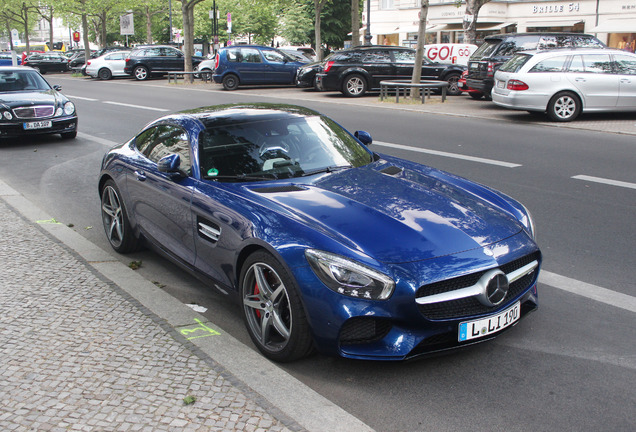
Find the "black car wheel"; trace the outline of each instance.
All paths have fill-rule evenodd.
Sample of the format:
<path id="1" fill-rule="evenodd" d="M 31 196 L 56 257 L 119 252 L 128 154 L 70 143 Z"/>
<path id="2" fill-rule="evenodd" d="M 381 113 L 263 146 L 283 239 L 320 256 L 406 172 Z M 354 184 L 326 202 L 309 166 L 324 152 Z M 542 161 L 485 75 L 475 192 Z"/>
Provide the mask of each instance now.
<path id="1" fill-rule="evenodd" d="M 476 100 L 478 100 L 482 98 L 484 96 L 483 93 L 479 92 L 470 92 L 468 93 L 470 97 Z"/>
<path id="2" fill-rule="evenodd" d="M 109 242 L 115 251 L 122 253 L 134 252 L 138 246 L 138 238 L 134 236 L 123 201 L 116 185 L 113 180 L 108 180 L 103 188 L 101 196 L 101 209 L 103 224 Z"/>
<path id="3" fill-rule="evenodd" d="M 446 77 L 446 81 L 447 81 L 449 85 L 448 84 L 447 94 L 451 96 L 456 96 L 461 94 L 462 92 L 460 88 L 459 89 L 459 84 L 458 82 L 462 75 L 458 74 L 451 74 Z"/>
<path id="4" fill-rule="evenodd" d="M 103 68 L 98 71 L 98 75 L 99 79 L 104 80 L 108 80 L 112 78 L 112 72 L 107 68 Z"/>
<path id="5" fill-rule="evenodd" d="M 367 89 L 367 85 L 366 81 L 362 75 L 356 74 L 351 74 L 345 78 L 343 84 L 342 93 L 349 97 L 358 97 L 362 96 L 366 93 Z"/>
<path id="6" fill-rule="evenodd" d="M 313 342 L 303 307 L 300 300 L 297 284 L 280 263 L 270 254 L 264 251 L 258 251 L 249 256 L 244 264 L 241 274 L 240 287 L 244 316 L 249 335 L 259 350 L 269 359 L 282 362 L 292 361 L 308 355 L 312 350 Z"/>
<path id="7" fill-rule="evenodd" d="M 548 104 L 547 113 L 552 120 L 560 122 L 568 122 L 573 120 L 580 114 L 581 108 L 581 104 L 579 99 L 573 92 L 561 92 L 552 97 Z"/>
<path id="8" fill-rule="evenodd" d="M 224 89 L 230 91 L 235 90 L 238 88 L 239 84 L 239 80 L 237 76 L 232 74 L 229 74 L 224 77 L 222 82 L 223 84 Z"/>
<path id="9" fill-rule="evenodd" d="M 148 79 L 149 75 L 148 69 L 144 66 L 138 66 L 134 68 L 133 74 L 136 80 L 142 81 Z"/>

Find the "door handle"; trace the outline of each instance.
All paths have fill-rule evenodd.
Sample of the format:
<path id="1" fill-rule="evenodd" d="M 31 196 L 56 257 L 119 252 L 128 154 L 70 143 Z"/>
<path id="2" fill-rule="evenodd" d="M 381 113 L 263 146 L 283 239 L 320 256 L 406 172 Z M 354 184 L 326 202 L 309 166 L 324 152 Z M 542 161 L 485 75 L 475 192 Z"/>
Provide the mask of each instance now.
<path id="1" fill-rule="evenodd" d="M 575 81 L 578 82 L 586 82 L 586 79 L 584 78 L 575 78 Z"/>
<path id="2" fill-rule="evenodd" d="M 137 180 L 141 181 L 145 181 L 146 180 L 146 176 L 144 172 L 142 171 L 134 171 L 135 177 L 136 175 Z"/>
<path id="3" fill-rule="evenodd" d="M 622 78 L 621 80 L 620 78 L 620 83 L 631 83 L 631 80 L 627 78 Z"/>

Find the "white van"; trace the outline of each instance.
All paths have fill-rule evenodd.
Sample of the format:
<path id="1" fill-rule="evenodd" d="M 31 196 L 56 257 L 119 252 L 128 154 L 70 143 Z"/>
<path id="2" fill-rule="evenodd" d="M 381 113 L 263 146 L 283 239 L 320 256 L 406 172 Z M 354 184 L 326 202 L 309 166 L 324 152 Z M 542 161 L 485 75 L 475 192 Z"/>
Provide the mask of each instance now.
<path id="1" fill-rule="evenodd" d="M 459 64 L 467 66 L 469 58 L 478 47 L 472 44 L 464 44 L 449 43 L 445 44 L 433 44 L 424 46 L 424 55 L 431 61 L 448 64 Z"/>

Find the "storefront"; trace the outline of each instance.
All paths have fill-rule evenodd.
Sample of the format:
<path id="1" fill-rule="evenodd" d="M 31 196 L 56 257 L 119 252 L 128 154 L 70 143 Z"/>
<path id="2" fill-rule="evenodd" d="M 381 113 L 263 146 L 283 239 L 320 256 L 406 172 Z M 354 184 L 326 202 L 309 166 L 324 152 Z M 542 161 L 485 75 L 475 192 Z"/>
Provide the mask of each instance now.
<path id="1" fill-rule="evenodd" d="M 636 47 L 636 0 L 529 1 L 525 0 L 511 1 L 493 0 L 481 7 L 476 25 L 478 44 L 487 35 L 499 33 L 524 32 L 571 32 L 595 34 L 610 47 L 634 51 Z M 419 22 L 419 0 L 371 0 L 371 31 L 373 44 L 383 44 L 409 46 L 414 47 L 417 43 L 417 34 Z M 426 43 L 462 43 L 464 38 L 463 25 L 465 4 L 458 8 L 454 0 L 430 0 L 427 21 Z"/>

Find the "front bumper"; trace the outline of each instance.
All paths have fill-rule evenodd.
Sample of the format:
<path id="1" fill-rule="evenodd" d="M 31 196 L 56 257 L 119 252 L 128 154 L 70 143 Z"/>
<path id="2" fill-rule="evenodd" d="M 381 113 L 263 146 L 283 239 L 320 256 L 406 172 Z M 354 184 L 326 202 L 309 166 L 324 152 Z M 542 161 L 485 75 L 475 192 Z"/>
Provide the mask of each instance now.
<path id="1" fill-rule="evenodd" d="M 0 122 L 0 138 L 6 138 L 30 136 L 49 134 L 69 133 L 77 130 L 78 118 L 76 114 L 72 116 L 66 116 L 49 119 L 41 119 L 44 120 L 51 120 L 52 124 L 51 128 L 47 128 L 28 130 L 24 129 L 24 125 L 25 121 L 4 121 Z"/>

